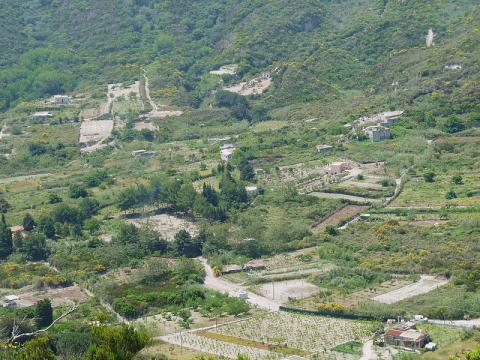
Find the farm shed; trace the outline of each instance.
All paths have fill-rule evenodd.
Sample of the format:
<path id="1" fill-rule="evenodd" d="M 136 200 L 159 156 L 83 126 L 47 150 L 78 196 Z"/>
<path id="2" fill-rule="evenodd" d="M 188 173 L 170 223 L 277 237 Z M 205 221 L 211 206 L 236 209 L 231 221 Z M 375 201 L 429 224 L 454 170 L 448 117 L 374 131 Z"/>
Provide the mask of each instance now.
<path id="1" fill-rule="evenodd" d="M 243 269 L 240 265 L 232 264 L 230 265 L 224 265 L 221 272 L 222 275 L 230 274 L 235 273 L 241 272 Z"/>
<path id="2" fill-rule="evenodd" d="M 66 105 L 70 103 L 71 98 L 67 95 L 54 95 L 50 100 L 50 102 L 59 105 Z"/>
<path id="3" fill-rule="evenodd" d="M 333 150 L 333 146 L 327 145 L 317 145 L 316 148 L 317 153 L 322 154 L 328 153 L 329 152 Z"/>
<path id="4" fill-rule="evenodd" d="M 44 111 L 40 111 L 42 112 L 35 112 L 31 117 L 33 120 L 38 121 L 45 121 L 53 117 L 53 116 L 50 112 Z"/>
<path id="5" fill-rule="evenodd" d="M 416 330 L 415 324 L 411 323 L 404 323 L 393 327 L 387 330 L 384 336 L 385 343 L 392 345 L 404 347 L 414 349 L 420 349 L 425 347 L 425 345 L 429 343 L 429 337 L 426 333 Z"/>
<path id="6" fill-rule="evenodd" d="M 390 138 L 390 131 L 388 128 L 381 125 L 378 125 L 374 126 L 370 126 L 364 129 L 364 132 L 369 138 L 371 140 L 374 142 L 385 140 Z"/>

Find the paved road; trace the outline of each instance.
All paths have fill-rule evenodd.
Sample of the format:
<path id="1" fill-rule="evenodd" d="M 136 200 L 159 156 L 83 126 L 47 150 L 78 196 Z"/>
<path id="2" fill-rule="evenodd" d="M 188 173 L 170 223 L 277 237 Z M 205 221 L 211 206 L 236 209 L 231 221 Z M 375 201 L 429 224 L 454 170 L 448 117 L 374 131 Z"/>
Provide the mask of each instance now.
<path id="1" fill-rule="evenodd" d="M 221 292 L 226 293 L 233 297 L 238 297 L 240 292 L 244 292 L 248 294 L 248 298 L 247 301 L 251 304 L 270 311 L 278 311 L 280 306 L 282 305 L 281 302 L 275 301 L 258 295 L 248 291 L 246 287 L 236 284 L 230 282 L 226 280 L 215 276 L 212 269 L 205 258 L 201 257 L 199 259 L 202 263 L 205 269 L 206 275 L 204 285 L 208 288 Z"/>

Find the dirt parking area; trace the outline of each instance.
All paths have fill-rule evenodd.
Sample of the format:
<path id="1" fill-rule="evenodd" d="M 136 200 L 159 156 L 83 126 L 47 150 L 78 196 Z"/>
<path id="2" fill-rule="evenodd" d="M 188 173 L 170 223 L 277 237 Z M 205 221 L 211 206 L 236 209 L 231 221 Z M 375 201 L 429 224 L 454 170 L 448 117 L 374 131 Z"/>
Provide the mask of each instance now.
<path id="1" fill-rule="evenodd" d="M 377 296 L 373 297 L 373 300 L 383 303 L 388 304 L 393 304 L 403 300 L 427 293 L 447 284 L 449 281 L 444 278 L 438 278 L 434 276 L 428 275 L 422 275 L 420 280 L 414 283 L 384 294 Z"/>
<path id="2" fill-rule="evenodd" d="M 46 298 L 50 299 L 53 307 L 56 307 L 64 305 L 71 305 L 75 303 L 80 303 L 88 299 L 89 296 L 78 286 L 74 285 L 69 287 L 63 288 L 50 288 L 46 290 L 38 291 L 33 291 L 20 294 L 16 295 L 20 298 L 16 302 L 18 308 L 29 307 L 35 305 L 38 301 Z"/>
<path id="3" fill-rule="evenodd" d="M 165 240 L 169 241 L 173 241 L 177 233 L 181 230 L 185 230 L 193 236 L 196 236 L 198 233 L 198 228 L 195 224 L 184 219 L 179 218 L 171 215 L 165 214 L 161 214 L 144 218 L 136 219 L 131 219 L 127 221 L 134 224 L 138 226 L 145 226 L 150 227 L 158 232 L 162 235 Z"/>
<path id="4" fill-rule="evenodd" d="M 304 279 L 297 279 L 295 280 L 289 280 L 285 281 L 273 282 L 262 284 L 255 287 L 255 292 L 269 299 L 280 301 L 287 304 L 290 299 L 300 299 L 315 295 L 320 292 L 320 288 L 314 285 L 309 283 Z"/>

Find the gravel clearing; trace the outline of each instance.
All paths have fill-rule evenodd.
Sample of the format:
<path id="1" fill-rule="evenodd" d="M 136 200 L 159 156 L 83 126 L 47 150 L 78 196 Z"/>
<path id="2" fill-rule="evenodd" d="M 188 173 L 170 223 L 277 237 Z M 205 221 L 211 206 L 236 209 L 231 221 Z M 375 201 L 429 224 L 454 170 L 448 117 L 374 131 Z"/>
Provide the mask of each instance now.
<path id="1" fill-rule="evenodd" d="M 316 286 L 307 282 L 306 280 L 302 279 L 297 279 L 295 280 L 290 280 L 274 282 L 267 283 L 259 285 L 255 288 L 257 292 L 261 295 L 273 300 L 280 301 L 287 304 L 290 298 L 300 299 L 315 295 L 319 293 L 320 289 Z"/>

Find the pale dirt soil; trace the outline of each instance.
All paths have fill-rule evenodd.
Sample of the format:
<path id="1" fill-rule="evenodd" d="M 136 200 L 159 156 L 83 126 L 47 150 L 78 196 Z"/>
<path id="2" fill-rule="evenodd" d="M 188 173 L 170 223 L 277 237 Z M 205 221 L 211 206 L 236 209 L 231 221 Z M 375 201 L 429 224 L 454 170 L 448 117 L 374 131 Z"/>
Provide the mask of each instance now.
<path id="1" fill-rule="evenodd" d="M 82 302 L 88 299 L 89 297 L 79 286 L 75 285 L 70 287 L 62 288 L 50 288 L 46 290 L 31 291 L 23 293 L 17 294 L 20 300 L 16 301 L 18 307 L 29 307 L 35 305 L 39 300 L 47 298 L 51 300 L 53 308 L 64 305 L 70 305 L 74 303 Z"/>
<path id="2" fill-rule="evenodd" d="M 145 226 L 150 227 L 157 231 L 162 235 L 165 240 L 169 241 L 173 241 L 176 234 L 181 230 L 185 230 L 194 236 L 198 233 L 198 228 L 195 224 L 183 219 L 173 216 L 166 214 L 161 214 L 144 218 L 136 219 L 131 219 L 127 222 L 132 223 L 138 226 Z"/>
<path id="3" fill-rule="evenodd" d="M 420 281 L 414 283 L 393 291 L 374 297 L 373 300 L 383 303 L 388 304 L 393 304 L 405 299 L 407 299 L 419 295 L 427 293 L 438 288 L 447 284 L 449 280 L 442 278 L 437 278 L 433 276 L 427 275 L 422 275 Z"/>

